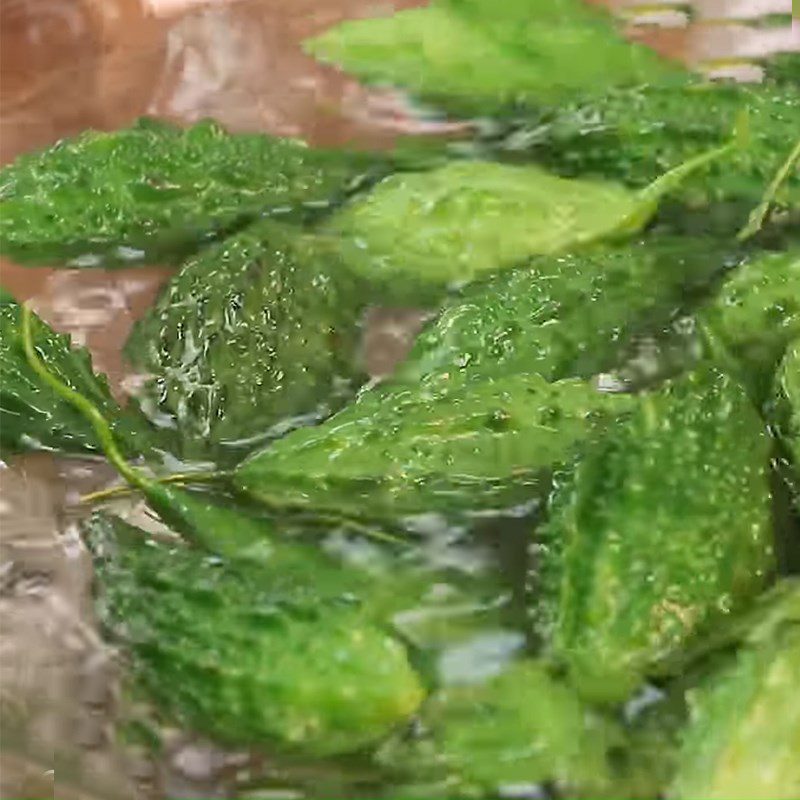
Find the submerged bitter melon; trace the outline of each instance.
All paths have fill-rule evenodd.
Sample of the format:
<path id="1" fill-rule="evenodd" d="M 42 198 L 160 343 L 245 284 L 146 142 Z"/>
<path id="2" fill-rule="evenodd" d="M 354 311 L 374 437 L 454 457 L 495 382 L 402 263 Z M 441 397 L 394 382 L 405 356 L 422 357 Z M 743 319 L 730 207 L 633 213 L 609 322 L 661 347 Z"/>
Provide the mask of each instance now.
<path id="1" fill-rule="evenodd" d="M 506 0 L 500 5 L 489 0 L 437 0 L 424 8 L 403 10 L 388 17 L 347 21 L 306 43 L 308 50 L 322 60 L 333 62 L 369 81 L 396 85 L 427 101 L 460 115 L 480 116 L 570 99 L 578 95 L 598 93 L 610 85 L 638 85 L 648 82 L 683 82 L 685 72 L 641 45 L 625 41 L 615 29 L 613 18 L 604 10 L 589 7 L 578 0 Z"/>
<path id="2" fill-rule="evenodd" d="M 390 169 L 380 156 L 309 148 L 302 142 L 259 134 L 228 135 L 217 123 L 203 122 L 185 130 L 144 119 L 130 129 L 109 133 L 90 130 L 40 153 L 26 154 L 2 170 L 2 191 L 0 195 L 0 251 L 21 261 L 86 266 L 124 266 L 152 260 L 177 262 L 210 241 L 238 229 L 262 214 L 282 215 L 330 206 L 374 174 L 384 174 Z"/>
<path id="3" fill-rule="evenodd" d="M 789 418 L 787 424 L 786 439 L 794 454 L 794 462 L 796 470 L 800 475 L 800 338 L 789 347 L 783 360 L 779 374 L 780 386 L 783 394 L 788 402 L 788 410 Z"/>
<path id="4" fill-rule="evenodd" d="M 137 684 L 165 718 L 235 745 L 257 745 L 318 755 L 350 752 L 375 743 L 415 712 L 425 693 L 401 642 L 374 620 L 374 612 L 359 594 L 369 584 L 313 548 L 299 543 L 279 547 L 259 564 L 239 560 L 226 563 L 178 542 L 149 540 L 144 532 L 112 517 L 96 515 L 87 524 L 87 535 L 96 560 L 99 616 L 107 631 L 126 649 Z"/>
<path id="5" fill-rule="evenodd" d="M 619 181 L 634 188 L 644 186 L 669 167 L 708 147 L 712 147 L 727 135 L 744 109 L 748 112 L 749 139 L 747 146 L 693 176 L 675 193 L 695 208 L 715 203 L 736 203 L 744 215 L 755 204 L 796 141 L 800 127 L 800 91 L 796 88 L 712 83 L 678 87 L 650 86 L 611 90 L 599 97 L 556 106 L 532 117 L 498 125 L 471 144 L 457 143 L 454 148 L 518 163 L 536 162 L 565 177 L 591 177 Z M 800 175 L 793 170 L 778 191 L 777 204 L 800 211 Z"/>
<path id="6" fill-rule="evenodd" d="M 637 414 L 593 443 L 587 445 L 571 471 L 556 477 L 549 522 L 538 534 L 539 591 L 532 609 L 552 653 L 566 664 L 578 689 L 587 696 L 604 701 L 622 701 L 647 675 L 660 673 L 663 663 L 704 630 L 756 596 L 766 584 L 774 565 L 768 475 L 770 443 L 765 427 L 740 384 L 711 366 L 701 366 L 691 373 L 668 382 L 662 389 L 642 397 Z"/>
<path id="7" fill-rule="evenodd" d="M 800 338 L 800 249 L 792 248 L 785 252 L 760 254 L 753 257 L 733 272 L 713 298 L 697 312 L 698 322 L 709 338 L 711 347 L 755 394 L 760 403 L 771 391 L 776 368 L 787 346 L 794 340 Z"/>
<path id="8" fill-rule="evenodd" d="M 147 406 L 158 412 L 162 426 L 168 418 L 177 433 L 183 458 L 211 457 L 227 462 L 300 421 L 309 422 L 337 407 L 354 387 L 358 372 L 356 353 L 359 338 L 360 306 L 337 261 L 314 238 L 274 221 L 264 220 L 189 260 L 166 288 L 153 309 L 139 322 L 125 348 L 134 365 L 152 377 L 143 390 Z"/>
<path id="9" fill-rule="evenodd" d="M 457 285 L 501 269 L 514 266 L 535 255 L 562 254 L 606 241 L 624 240 L 637 234 L 652 218 L 662 200 L 692 174 L 736 150 L 736 142 L 716 146 L 677 163 L 640 191 L 634 191 L 617 182 L 565 179 L 533 165 L 514 166 L 488 161 L 456 161 L 426 172 L 396 174 L 385 179 L 370 192 L 337 211 L 322 228 L 337 244 L 345 263 L 364 280 L 385 282 L 391 297 L 425 298 L 433 293 L 437 298 L 444 287 Z"/>
<path id="10" fill-rule="evenodd" d="M 800 674 L 800 588 L 795 586 L 782 601 L 789 614 L 782 620 L 771 617 L 751 630 L 745 644 L 725 667 L 713 673 L 691 696 L 692 716 L 684 737 L 678 774 L 668 794 L 674 800 L 749 800 L 755 798 L 790 800 L 800 795 L 800 705 L 797 701 L 797 687 Z"/>
<path id="11" fill-rule="evenodd" d="M 550 384 L 538 375 L 511 374 L 496 378 L 445 373 L 422 385 L 388 384 L 364 392 L 357 401 L 319 426 L 297 430 L 243 462 L 233 473 L 235 486 L 257 501 L 314 509 L 332 509 L 351 516 L 384 519 L 433 512 L 461 514 L 474 510 L 502 508 L 536 499 L 541 489 L 541 472 L 567 457 L 576 443 L 629 408 L 632 400 L 628 396 L 603 394 L 589 381 L 566 380 Z"/>
<path id="12" fill-rule="evenodd" d="M 614 368 L 635 334 L 658 332 L 716 273 L 728 265 L 731 247 L 704 239 L 646 238 L 622 247 L 604 247 L 585 253 L 535 258 L 525 265 L 468 286 L 452 299 L 418 338 L 409 358 L 399 367 L 395 378 L 412 383 L 437 372 L 477 370 L 484 374 L 507 372 L 538 373 L 550 381 L 573 376 L 587 377 Z"/>
<path id="13" fill-rule="evenodd" d="M 523 787 L 534 796 L 555 785 L 567 797 L 615 797 L 615 777 L 610 755 L 623 741 L 622 730 L 610 719 L 585 704 L 569 685 L 551 674 L 545 663 L 533 659 L 517 661 L 487 680 L 440 689 L 424 707 L 418 732 L 392 740 L 380 753 L 382 762 L 406 774 L 414 783 L 403 792 L 392 793 L 389 797 L 439 797 L 450 798 L 503 796 Z"/>

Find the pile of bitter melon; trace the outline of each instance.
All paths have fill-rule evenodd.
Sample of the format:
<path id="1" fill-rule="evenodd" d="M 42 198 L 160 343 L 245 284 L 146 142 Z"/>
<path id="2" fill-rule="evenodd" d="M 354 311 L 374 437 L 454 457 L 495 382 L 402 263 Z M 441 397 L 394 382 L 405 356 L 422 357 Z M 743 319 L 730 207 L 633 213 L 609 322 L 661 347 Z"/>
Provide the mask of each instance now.
<path id="1" fill-rule="evenodd" d="M 83 533 L 95 559 L 97 608 L 105 633 L 127 661 L 133 698 L 147 701 L 149 735 L 176 724 L 235 747 L 250 747 L 272 756 L 273 784 L 310 797 L 794 798 L 800 796 L 800 253 L 800 89 L 785 66 L 762 86 L 704 85 L 614 35 L 606 16 L 573 0 L 436 0 L 427 8 L 341 25 L 309 46 L 368 79 L 392 82 L 448 113 L 483 116 L 471 136 L 382 155 L 318 150 L 262 135 L 229 135 L 210 122 L 183 131 L 148 120 L 119 133 L 89 132 L 2 169 L 0 239 L 3 254 L 31 263 L 105 267 L 171 260 L 181 266 L 127 344 L 129 360 L 150 377 L 140 396 L 120 408 L 84 352 L 4 293 L 0 298 L 0 442 L 4 456 L 28 448 L 106 456 L 175 535 L 151 536 L 103 508 L 86 517 Z M 433 318 L 392 378 L 369 383 L 361 366 L 361 325 L 367 307 L 411 304 L 430 309 Z"/>

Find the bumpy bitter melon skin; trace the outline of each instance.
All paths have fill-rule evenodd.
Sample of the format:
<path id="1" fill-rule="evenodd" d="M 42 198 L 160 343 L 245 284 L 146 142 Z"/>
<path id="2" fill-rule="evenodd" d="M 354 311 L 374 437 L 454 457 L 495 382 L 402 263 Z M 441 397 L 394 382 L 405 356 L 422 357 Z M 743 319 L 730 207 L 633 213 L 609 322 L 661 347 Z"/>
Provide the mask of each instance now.
<path id="1" fill-rule="evenodd" d="M 539 535 L 539 595 L 533 610 L 554 655 L 566 663 L 577 687 L 588 697 L 609 702 L 621 701 L 649 674 L 658 674 L 660 666 L 701 632 L 750 602 L 764 586 L 774 565 L 768 475 L 770 443 L 765 427 L 740 384 L 710 365 L 668 382 L 662 389 L 642 398 L 640 410 L 602 439 L 588 445 L 572 470 L 556 478 L 549 521 Z"/>
<path id="2" fill-rule="evenodd" d="M 535 161 L 565 177 L 591 177 L 618 181 L 638 188 L 652 181 L 667 168 L 721 141 L 730 133 L 743 109 L 748 109 L 748 143 L 723 162 L 718 162 L 693 175 L 676 194 L 695 207 L 724 202 L 741 204 L 743 225 L 749 206 L 755 205 L 792 147 L 800 129 L 800 92 L 797 88 L 716 84 L 671 87 L 654 85 L 612 90 L 603 96 L 545 110 L 528 121 L 523 118 L 488 132 L 474 144 L 476 153 L 524 163 Z M 800 175 L 790 174 L 775 198 L 777 204 L 800 211 Z"/>
<path id="3" fill-rule="evenodd" d="M 771 253 L 754 257 L 734 271 L 707 305 L 699 310 L 697 316 L 700 324 L 723 349 L 742 380 L 748 384 L 760 401 L 771 391 L 776 368 L 789 343 L 800 337 L 800 250 L 794 248 L 782 253 Z"/>
<path id="4" fill-rule="evenodd" d="M 30 367 L 23 349 L 20 306 L 10 294 L 0 288 L 0 445 L 4 454 L 17 451 L 42 449 L 77 454 L 95 454 L 103 451 L 91 425 L 83 416 L 45 385 Z M 32 315 L 33 342 L 39 356 L 48 369 L 62 381 L 94 403 L 109 423 L 126 454 L 137 455 L 150 450 L 154 443 L 154 431 L 135 405 L 122 410 L 112 396 L 105 377 L 94 372 L 88 350 L 73 346 L 69 336 L 56 333 L 38 317 Z"/>
<path id="5" fill-rule="evenodd" d="M 300 142 L 257 134 L 230 135 L 213 122 L 203 122 L 185 130 L 145 119 L 130 129 L 111 133 L 89 131 L 41 153 L 25 154 L 3 169 L 0 210 L 0 252 L 24 262 L 66 264 L 70 266 L 129 265 L 145 260 L 176 261 L 199 249 L 205 243 L 264 213 L 280 214 L 334 203 L 374 171 L 387 171 L 379 156 L 310 149 Z"/>
<path id="6" fill-rule="evenodd" d="M 405 10 L 388 17 L 348 21 L 307 42 L 305 47 L 315 56 L 338 65 L 368 81 L 393 84 L 453 113 L 466 116 L 479 116 L 552 102 L 563 102 L 580 94 L 597 92 L 610 85 L 637 85 L 650 81 L 683 81 L 683 71 L 640 45 L 623 41 L 608 13 L 573 0 L 546 1 L 508 0 L 500 6 L 487 0 L 437 0 L 424 8 Z"/>
<path id="7" fill-rule="evenodd" d="M 152 481 L 140 488 L 151 509 L 185 541 L 228 563 L 249 565 L 248 569 L 258 569 L 273 586 L 312 586 L 316 595 L 325 597 L 347 595 L 358 599 L 370 618 L 390 627 L 430 661 L 434 653 L 467 644 L 476 637 L 482 641 L 500 638 L 508 642 L 507 630 L 519 616 L 509 607 L 509 584 L 497 568 L 497 560 L 477 542 L 460 540 L 438 543 L 434 550 L 404 542 L 401 547 L 378 547 L 374 540 L 388 541 L 378 527 L 348 527 L 350 522 L 335 509 L 319 518 L 286 514 L 280 516 L 235 505 L 231 497 Z M 315 548 L 304 544 L 313 535 Z M 523 640 L 522 634 L 511 634 L 514 640 Z"/>
<path id="8" fill-rule="evenodd" d="M 668 795 L 675 800 L 702 798 L 710 800 L 749 800 L 753 798 L 769 798 L 773 800 L 790 800 L 800 795 L 800 705 L 797 701 L 797 689 L 800 670 L 800 622 L 796 619 L 773 630 L 770 635 L 750 644 L 738 652 L 733 664 L 712 675 L 692 696 L 692 718 L 684 738 L 678 775 Z"/>
<path id="9" fill-rule="evenodd" d="M 727 249 L 703 240 L 661 238 L 655 241 L 644 239 L 619 248 L 599 248 L 587 253 L 535 258 L 526 265 L 466 287 L 419 336 L 411 353 L 395 374 L 398 379 L 416 381 L 438 371 L 464 370 L 537 372 L 550 381 L 575 376 L 586 377 L 614 367 L 634 334 L 659 331 L 688 299 L 728 262 Z"/>
<path id="10" fill-rule="evenodd" d="M 705 753 L 714 752 L 720 741 L 713 744 L 704 741 L 710 729 L 697 736 L 691 727 L 697 723 L 697 698 L 716 686 L 736 662 L 736 654 L 774 642 L 775 636 L 787 626 L 800 624 L 800 582 L 795 578 L 783 578 L 760 595 L 743 613 L 731 615 L 677 654 L 669 670 L 675 677 L 655 690 L 652 685 L 625 707 L 627 748 L 620 765 L 623 782 L 616 796 L 643 799 L 670 796 L 679 773 L 692 769 L 697 778 L 704 769 Z M 772 795 L 753 791 L 749 797 L 767 797 Z M 688 795 L 694 798 L 706 797 L 701 790 Z M 730 717 L 719 721 L 720 731 Z M 734 710 L 730 705 L 724 714 Z M 710 768 L 702 780 L 712 772 Z"/>
<path id="11" fill-rule="evenodd" d="M 423 734 L 418 741 L 406 738 L 398 743 L 392 742 L 383 751 L 382 760 L 391 766 L 407 770 L 414 780 L 424 785 L 428 791 L 408 792 L 409 797 L 494 797 L 506 787 L 556 785 L 565 796 L 615 797 L 613 771 L 608 758 L 611 749 L 620 745 L 623 735 L 615 723 L 586 705 L 568 684 L 553 677 L 544 663 L 536 660 L 523 660 L 512 664 L 501 673 L 484 682 L 441 689 L 426 703 L 421 716 Z M 404 797 L 394 792 L 391 797 Z"/>
<path id="12" fill-rule="evenodd" d="M 517 167 L 487 162 L 454 162 L 428 172 L 399 174 L 386 178 L 370 192 L 334 214 L 324 229 L 339 241 L 342 257 L 346 264 L 364 279 L 385 281 L 394 294 L 404 287 L 411 297 L 438 290 L 448 285 L 470 280 L 485 272 L 520 262 L 533 255 L 561 252 L 595 241 L 612 232 L 637 206 L 637 196 L 618 184 L 564 180 L 535 167 Z"/>
<path id="13" fill-rule="evenodd" d="M 287 420 L 313 420 L 337 407 L 359 379 L 356 356 L 361 306 L 334 258 L 315 241 L 289 226 L 266 219 L 189 260 L 166 288 L 153 309 L 139 322 L 125 348 L 134 365 L 153 377 L 143 391 L 149 407 L 170 418 L 179 435 L 182 457 L 193 458 L 209 456 L 230 463 L 269 436 L 272 428 Z"/>
<path id="14" fill-rule="evenodd" d="M 344 263 L 362 279 L 383 284 L 395 301 L 439 297 L 443 288 L 456 286 L 491 272 L 520 264 L 532 256 L 560 254 L 636 235 L 656 211 L 659 201 L 705 160 L 721 157 L 723 148 L 671 166 L 677 169 L 641 193 L 608 181 L 565 179 L 532 165 L 516 166 L 487 161 L 454 161 L 426 172 L 408 172 L 389 176 L 369 192 L 335 212 L 323 228 L 337 243 Z"/>
<path id="15" fill-rule="evenodd" d="M 371 619 L 348 572 L 337 569 L 311 548 L 302 559 L 302 548 L 258 565 L 228 564 L 180 544 L 153 541 L 143 532 L 115 518 L 96 515 L 86 524 L 97 572 L 99 614 L 105 629 L 127 650 L 135 680 L 162 713 L 172 720 L 232 745 L 268 746 L 274 749 L 317 755 L 351 752 L 376 743 L 415 712 L 423 697 L 421 682 L 410 665 L 404 645 Z"/>
<path id="16" fill-rule="evenodd" d="M 243 462 L 234 473 L 235 486 L 256 500 L 320 509 L 328 508 L 355 516 L 383 519 L 433 512 L 460 514 L 474 510 L 502 508 L 535 499 L 540 489 L 540 473 L 566 457 L 578 441 L 631 406 L 630 397 L 600 393 L 590 382 L 575 380 L 550 384 L 538 375 L 507 375 L 498 379 L 444 374 L 418 386 L 386 384 L 363 393 L 355 403 L 315 428 L 297 430 Z"/>

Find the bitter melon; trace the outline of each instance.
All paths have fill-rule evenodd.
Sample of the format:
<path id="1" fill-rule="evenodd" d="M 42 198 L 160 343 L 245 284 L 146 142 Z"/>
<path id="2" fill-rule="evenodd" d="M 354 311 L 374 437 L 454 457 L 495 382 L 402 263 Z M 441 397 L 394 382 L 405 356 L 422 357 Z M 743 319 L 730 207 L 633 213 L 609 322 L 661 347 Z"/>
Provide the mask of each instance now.
<path id="1" fill-rule="evenodd" d="M 609 754 L 623 742 L 622 731 L 615 723 L 586 705 L 569 685 L 551 675 L 543 662 L 522 659 L 488 681 L 442 689 L 423 708 L 421 732 L 390 743 L 381 753 L 381 760 L 397 770 L 406 770 L 421 787 L 410 786 L 405 793 L 392 793 L 390 797 L 441 797 L 450 798 L 503 796 L 521 788 L 547 796 L 547 787 L 555 787 L 567 797 L 615 797 L 614 772 Z"/>
<path id="2" fill-rule="evenodd" d="M 383 175 L 389 169 L 379 156 L 312 149 L 300 142 L 257 134 L 229 135 L 215 123 L 205 121 L 185 130 L 147 119 L 129 129 L 111 133 L 88 131 L 41 153 L 24 154 L 2 170 L 0 201 L 0 252 L 21 261 L 86 266 L 124 266 L 152 260 L 177 262 L 213 239 L 234 231 L 263 214 L 284 215 L 293 211 L 323 207 L 336 202 L 374 173 Z"/>
<path id="3" fill-rule="evenodd" d="M 364 280 L 387 282 L 390 296 L 424 296 L 447 286 L 466 282 L 488 272 L 515 266 L 534 255 L 562 254 L 609 240 L 624 240 L 637 234 L 652 218 L 662 200 L 693 173 L 736 150 L 735 142 L 720 145 L 676 164 L 646 187 L 636 192 L 618 183 L 562 178 L 533 165 L 513 166 L 487 161 L 456 161 L 420 174 L 411 172 L 389 176 L 369 193 L 336 212 L 323 228 L 338 243 L 344 262 Z"/>
<path id="4" fill-rule="evenodd" d="M 630 407 L 631 400 L 628 396 L 603 394 L 590 381 L 566 380 L 550 384 L 538 375 L 511 375 L 495 378 L 444 373 L 418 386 L 388 385 L 364 392 L 357 401 L 318 427 L 296 430 L 240 464 L 232 477 L 237 487 L 256 500 L 313 509 L 333 509 L 352 516 L 383 519 L 433 512 L 460 514 L 478 509 L 495 509 L 530 501 L 539 495 L 541 472 L 566 457 L 577 442 Z"/>
<path id="5" fill-rule="evenodd" d="M 501 5 L 484 0 L 437 0 L 425 8 L 405 10 L 388 17 L 347 21 L 305 44 L 313 55 L 336 64 L 366 80 L 405 88 L 417 97 L 462 116 L 482 116 L 552 102 L 563 102 L 577 95 L 598 92 L 609 85 L 639 85 L 646 82 L 674 82 L 684 80 L 683 69 L 659 58 L 645 47 L 625 41 L 616 30 L 609 14 L 575 0 L 544 1 L 508 0 Z"/>
<path id="6" fill-rule="evenodd" d="M 788 403 L 788 419 L 786 425 L 785 438 L 794 455 L 794 463 L 796 471 L 800 476 L 800 338 L 788 349 L 781 366 L 779 377 L 781 390 Z"/>
<path id="7" fill-rule="evenodd" d="M 167 719 L 206 733 L 232 745 L 270 746 L 274 749 L 324 755 L 353 751 L 376 743 L 415 712 L 425 693 L 402 644 L 372 619 L 370 607 L 363 605 L 351 574 L 313 549 L 296 543 L 290 555 L 279 549 L 275 561 L 226 563 L 178 543 L 150 541 L 145 533 L 115 518 L 95 515 L 86 525 L 97 571 L 99 617 L 105 628 L 126 650 L 138 685 Z"/>
<path id="8" fill-rule="evenodd" d="M 675 799 L 706 798 L 710 800 L 743 800 L 756 797 L 774 800 L 789 800 L 800 795 L 800 707 L 797 701 L 797 684 L 800 673 L 800 618 L 795 611 L 794 617 L 757 633 L 725 668 L 713 674 L 692 696 L 693 715 L 684 737 L 679 772 L 668 796 Z M 800 595 L 795 591 L 795 610 Z"/>
<path id="9" fill-rule="evenodd" d="M 399 368 L 395 376 L 410 383 L 441 371 L 532 372 L 551 380 L 574 376 L 586 377 L 613 368 L 635 334 L 656 332 L 729 262 L 730 247 L 705 240 L 660 238 L 644 239 L 620 248 L 599 248 L 587 253 L 535 258 L 526 265 L 468 286 L 448 303 L 436 319 L 420 334 L 408 359 Z"/>
<path id="10" fill-rule="evenodd" d="M 226 463 L 294 423 L 312 421 L 342 403 L 358 374 L 356 353 L 359 337 L 360 307 L 335 259 L 310 237 L 289 226 L 266 219 L 188 261 L 168 285 L 154 307 L 136 327 L 125 348 L 133 363 L 152 378 L 143 390 L 147 408 L 156 410 L 163 426 L 167 417 L 177 432 L 183 458 L 211 457 Z"/>
<path id="11" fill-rule="evenodd" d="M 451 148 L 485 158 L 493 157 L 514 163 L 536 162 L 564 177 L 589 177 L 618 181 L 632 187 L 644 186 L 669 167 L 722 140 L 746 108 L 748 121 L 748 144 L 726 159 L 692 175 L 674 194 L 696 210 L 719 204 L 729 204 L 743 223 L 750 207 L 756 203 L 796 140 L 800 129 L 800 93 L 799 88 L 712 83 L 675 87 L 653 85 L 607 91 L 603 96 L 558 105 L 530 117 L 490 125 L 473 143 L 457 142 Z M 793 170 L 774 198 L 779 205 L 800 212 L 800 175 Z"/>
<path id="12" fill-rule="evenodd" d="M 697 317 L 701 327 L 710 336 L 712 349 L 723 351 L 718 353 L 750 388 L 759 401 L 763 401 L 771 390 L 777 366 L 788 344 L 795 339 L 800 338 L 800 249 L 792 248 L 785 252 L 756 255 L 732 273 L 709 303 L 698 311 Z"/>
<path id="13" fill-rule="evenodd" d="M 539 592 L 532 609 L 552 653 L 566 664 L 580 692 L 601 701 L 622 701 L 647 675 L 660 673 L 666 660 L 733 611 L 747 605 L 764 587 L 774 566 L 768 473 L 771 444 L 763 423 L 740 384 L 714 367 L 706 365 L 671 381 L 656 392 L 643 396 L 638 412 L 585 449 L 572 470 L 557 477 L 547 526 L 538 535 Z"/>

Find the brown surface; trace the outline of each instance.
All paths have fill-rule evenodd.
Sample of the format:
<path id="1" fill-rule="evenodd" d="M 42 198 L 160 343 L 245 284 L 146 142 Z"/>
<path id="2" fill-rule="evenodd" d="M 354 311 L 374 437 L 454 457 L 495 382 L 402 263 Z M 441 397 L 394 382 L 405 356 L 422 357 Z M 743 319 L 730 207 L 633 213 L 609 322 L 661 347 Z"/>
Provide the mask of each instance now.
<path id="1" fill-rule="evenodd" d="M 392 4 L 373 0 L 253 0 L 198 6 L 165 19 L 148 14 L 133 0 L 6 0 L 0 5 L 2 133 L 0 137 L 0 160 L 5 161 L 26 150 L 35 149 L 88 127 L 115 129 L 146 113 L 188 122 L 210 115 L 234 130 L 261 130 L 303 137 L 318 143 L 335 144 L 355 140 L 365 143 L 385 143 L 408 123 L 400 103 L 393 95 L 366 91 L 334 69 L 318 63 L 300 51 L 300 41 L 348 16 L 365 15 L 393 7 L 420 5 L 420 0 L 396 0 Z"/>

